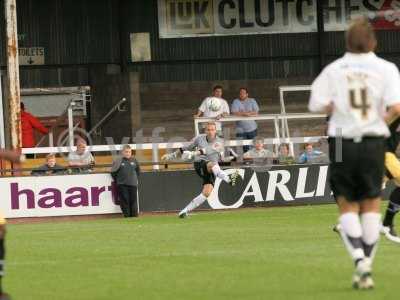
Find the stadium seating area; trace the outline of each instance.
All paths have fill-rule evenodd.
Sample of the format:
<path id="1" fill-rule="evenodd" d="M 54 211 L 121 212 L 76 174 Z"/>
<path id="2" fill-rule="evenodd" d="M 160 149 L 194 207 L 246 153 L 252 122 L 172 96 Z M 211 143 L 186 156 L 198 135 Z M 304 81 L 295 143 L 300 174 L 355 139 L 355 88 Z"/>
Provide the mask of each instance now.
<path id="1" fill-rule="evenodd" d="M 38 155 L 37 158 L 28 159 L 20 165 L 20 168 L 24 170 L 20 174 L 25 176 L 30 175 L 31 170 L 36 168 L 43 164 L 45 159 L 45 155 Z M 95 168 L 95 172 L 109 172 L 110 167 L 113 159 L 111 155 L 101 154 L 98 155 L 94 154 L 96 164 Z M 152 150 L 141 150 L 136 152 L 136 157 L 142 164 L 141 168 L 145 171 L 150 171 L 154 167 L 148 162 L 152 161 Z M 191 167 L 191 164 L 170 164 L 168 165 L 159 165 L 160 170 L 167 169 L 186 169 Z M 56 162 L 60 165 L 64 166 L 68 166 L 67 162 L 63 157 L 58 157 Z M 6 169 L 8 170 L 12 168 L 10 162 L 3 161 L 0 169 Z M 2 176 L 10 176 L 11 172 L 7 170 L 6 172 L 2 172 Z M 159 159 L 165 152 L 165 150 L 160 150 L 159 155 Z"/>

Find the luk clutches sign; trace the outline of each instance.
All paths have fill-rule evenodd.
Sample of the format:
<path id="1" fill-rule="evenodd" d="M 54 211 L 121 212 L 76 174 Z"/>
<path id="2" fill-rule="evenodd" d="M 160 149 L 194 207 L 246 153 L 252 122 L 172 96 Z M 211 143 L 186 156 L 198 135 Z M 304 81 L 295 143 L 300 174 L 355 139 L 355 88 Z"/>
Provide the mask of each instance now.
<path id="1" fill-rule="evenodd" d="M 158 0 L 159 33 L 161 38 L 193 37 L 215 35 L 260 34 L 283 33 L 317 32 L 316 0 Z M 368 16 L 377 30 L 400 30 L 400 0 L 365 0 L 361 1 L 339 0 L 320 1 L 323 3 L 325 31 L 342 31 L 353 18 L 362 15 Z"/>
<path id="2" fill-rule="evenodd" d="M 164 6 L 165 15 L 163 13 L 165 24 L 166 34 L 170 33 L 189 34 L 214 34 L 213 5 L 213 0 L 185 1 L 167 0 L 159 2 L 159 5 Z"/>
<path id="3" fill-rule="evenodd" d="M 19 64 L 22 65 L 44 65 L 45 61 L 44 56 L 45 56 L 45 52 L 43 47 L 31 47 L 27 48 L 23 47 L 19 49 Z"/>

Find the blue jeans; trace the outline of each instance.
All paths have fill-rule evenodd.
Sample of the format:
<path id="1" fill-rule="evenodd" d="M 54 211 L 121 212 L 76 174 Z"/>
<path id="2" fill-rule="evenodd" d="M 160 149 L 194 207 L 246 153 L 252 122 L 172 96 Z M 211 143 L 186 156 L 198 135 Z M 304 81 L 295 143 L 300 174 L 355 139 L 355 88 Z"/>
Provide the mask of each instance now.
<path id="1" fill-rule="evenodd" d="M 247 132 L 243 132 L 239 133 L 239 131 L 236 135 L 237 138 L 242 140 L 253 139 L 257 136 L 257 129 L 253 130 L 255 131 Z M 244 147 L 243 145 L 243 153 L 245 153 L 250 150 L 251 146 L 249 146 L 245 145 Z"/>

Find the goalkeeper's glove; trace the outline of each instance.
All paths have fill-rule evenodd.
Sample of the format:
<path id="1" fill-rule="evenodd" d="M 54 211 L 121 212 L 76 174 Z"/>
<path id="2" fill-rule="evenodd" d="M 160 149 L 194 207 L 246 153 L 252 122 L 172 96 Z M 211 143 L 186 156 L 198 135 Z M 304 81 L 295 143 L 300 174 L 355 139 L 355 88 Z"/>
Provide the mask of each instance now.
<path id="1" fill-rule="evenodd" d="M 221 159 L 221 161 L 227 163 L 232 161 L 236 158 L 233 156 L 223 156 Z"/>
<path id="2" fill-rule="evenodd" d="M 200 154 L 200 152 L 198 151 L 183 151 L 182 156 L 181 155 L 182 160 L 192 160 L 195 156 Z"/>
<path id="3" fill-rule="evenodd" d="M 164 154 L 161 158 L 161 160 L 167 160 L 165 161 L 176 159 L 178 157 L 178 153 L 180 152 L 178 149 L 177 151 L 170 153 Z"/>

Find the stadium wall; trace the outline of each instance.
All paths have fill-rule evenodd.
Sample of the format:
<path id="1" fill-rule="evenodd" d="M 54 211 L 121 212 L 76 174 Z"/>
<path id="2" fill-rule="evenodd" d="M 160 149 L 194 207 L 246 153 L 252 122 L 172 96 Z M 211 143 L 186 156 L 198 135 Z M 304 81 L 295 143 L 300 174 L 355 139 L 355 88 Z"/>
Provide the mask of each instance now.
<path id="1" fill-rule="evenodd" d="M 240 35 L 176 38 L 160 38 L 157 5 L 157 0 L 136 1 L 128 0 L 84 0 L 80 1 L 58 0 L 17 0 L 19 47 L 43 47 L 45 52 L 44 65 L 21 66 L 20 76 L 22 88 L 92 85 L 97 79 L 93 77 L 97 69 L 118 65 L 123 73 L 132 72 L 139 73 L 143 123 L 150 129 L 166 123 L 158 120 L 158 115 L 162 115 L 174 125 L 174 120 L 187 119 L 196 109 L 201 99 L 209 94 L 211 86 L 217 83 L 222 83 L 226 90 L 225 96 L 229 101 L 235 96 L 239 85 L 249 86 L 252 95 L 260 101 L 264 112 L 273 112 L 270 108 L 276 106 L 278 100 L 277 85 L 285 84 L 309 83 L 320 71 L 320 56 L 319 37 L 317 32 Z M 379 43 L 378 54 L 400 65 L 400 43 L 398 43 L 398 31 L 378 31 Z M 150 38 L 151 53 L 151 61 L 132 62 L 130 33 L 148 33 Z M 326 32 L 323 36 L 323 55 L 327 63 L 341 55 L 344 49 L 343 32 Z M 120 97 L 120 92 L 110 86 L 110 93 L 108 97 L 93 97 L 93 105 L 99 107 L 92 121 L 106 113 L 106 109 L 116 98 Z M 0 47 L 0 68 L 5 69 L 5 49 L 3 43 Z M 4 9 L 0 9 L 0 24 L 4 24 Z M 185 128 L 191 127 L 190 120 L 180 127 Z M 4 31 L 0 31 L 0 39 L 5 40 Z M 178 134 L 187 137 L 186 130 Z M 4 7 L 4 0 L 0 0 L 0 7 Z M 344 6 L 344 0 L 335 2 Z M 176 107 L 183 109 L 177 113 Z M 361 1 L 352 1 L 353 5 Z M 298 100 L 305 100 L 299 95 Z"/>
<path id="2" fill-rule="evenodd" d="M 2 192 L 2 200 L 0 204 L 0 208 L 7 218 L 57 216 L 105 214 L 121 212 L 117 204 L 116 189 L 109 174 L 84 174 L 82 175 L 47 176 L 0 178 L 0 188 Z M 324 164 L 314 164 L 316 165 L 264 166 L 243 167 L 238 170 L 242 178 L 234 188 L 217 179 L 214 186 L 214 191 L 200 209 L 234 209 L 246 207 L 262 207 L 334 203 L 327 179 L 328 165 Z M 194 170 L 178 170 L 180 171 L 145 172 L 141 175 L 139 185 L 139 207 L 141 213 L 158 212 L 174 212 L 180 210 L 188 204 L 192 198 L 198 194 L 201 187 L 201 180 L 196 174 Z M 385 200 L 393 188 L 390 184 L 385 191 Z M 229 174 L 235 169 L 226 169 Z"/>

